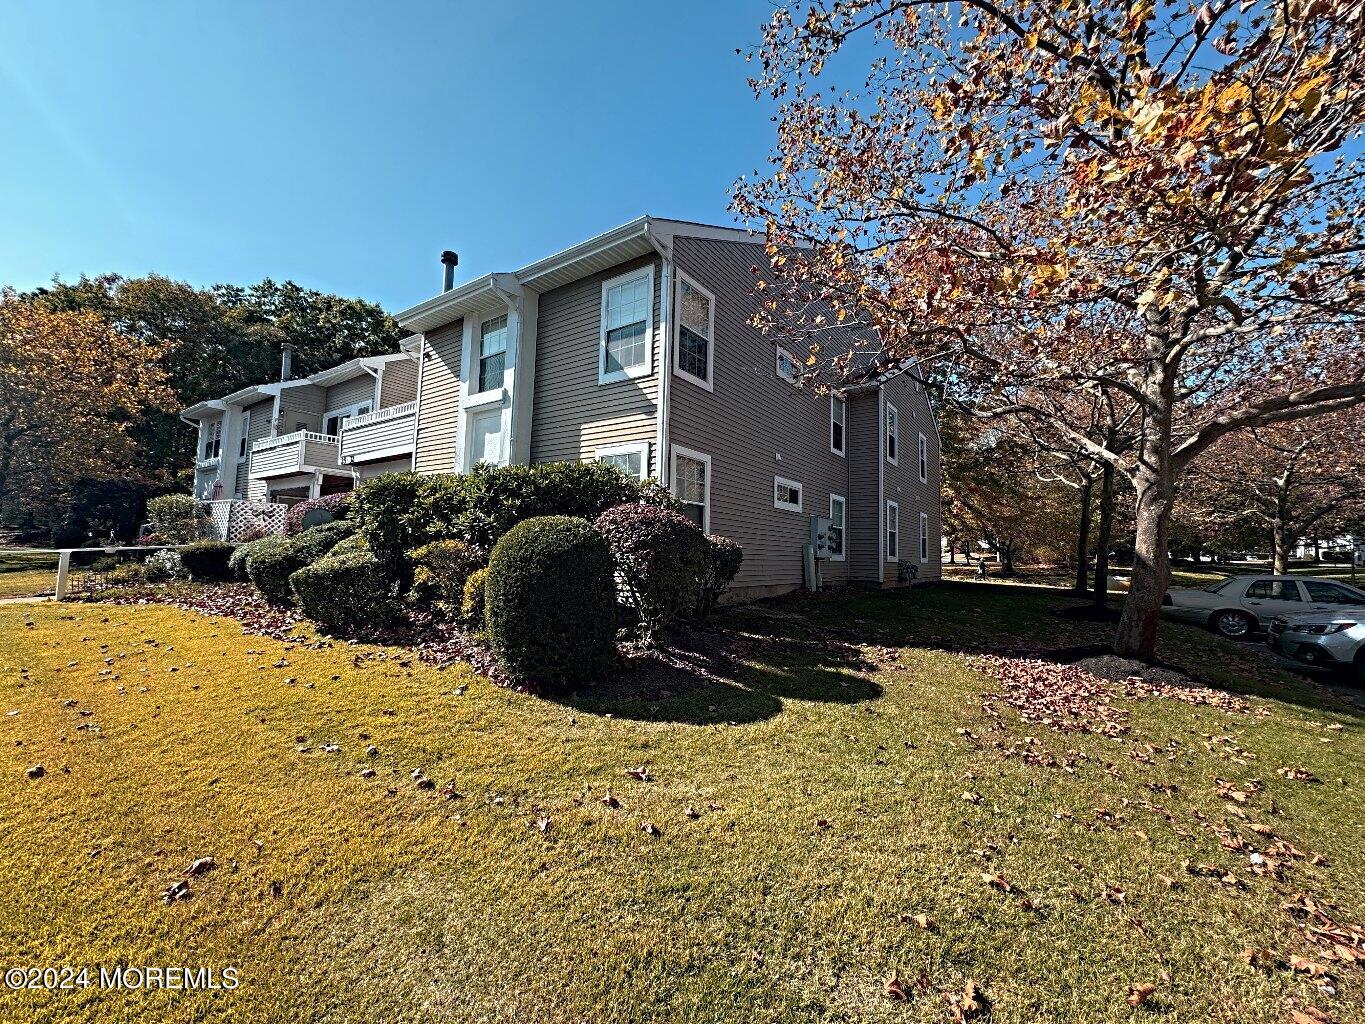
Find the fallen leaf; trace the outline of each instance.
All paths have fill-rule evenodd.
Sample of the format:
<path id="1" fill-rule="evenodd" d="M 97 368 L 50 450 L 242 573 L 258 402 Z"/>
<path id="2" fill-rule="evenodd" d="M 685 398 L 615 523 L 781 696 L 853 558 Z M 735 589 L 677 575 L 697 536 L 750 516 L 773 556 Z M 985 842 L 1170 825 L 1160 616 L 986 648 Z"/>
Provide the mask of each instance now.
<path id="1" fill-rule="evenodd" d="M 1128 986 L 1127 1001 L 1130 1006 L 1137 1007 L 1144 1005 L 1156 991 L 1157 986 L 1149 983 L 1143 983 Z"/>

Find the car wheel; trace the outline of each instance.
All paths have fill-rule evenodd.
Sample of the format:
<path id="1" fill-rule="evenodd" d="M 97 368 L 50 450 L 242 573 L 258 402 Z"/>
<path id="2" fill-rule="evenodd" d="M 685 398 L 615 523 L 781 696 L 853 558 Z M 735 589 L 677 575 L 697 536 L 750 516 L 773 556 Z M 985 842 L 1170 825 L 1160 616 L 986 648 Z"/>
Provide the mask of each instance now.
<path id="1" fill-rule="evenodd" d="M 1254 624 L 1250 616 L 1243 612 L 1226 610 L 1215 614 L 1211 621 L 1211 625 L 1215 632 L 1226 638 L 1233 639 L 1243 639 L 1252 631 Z"/>

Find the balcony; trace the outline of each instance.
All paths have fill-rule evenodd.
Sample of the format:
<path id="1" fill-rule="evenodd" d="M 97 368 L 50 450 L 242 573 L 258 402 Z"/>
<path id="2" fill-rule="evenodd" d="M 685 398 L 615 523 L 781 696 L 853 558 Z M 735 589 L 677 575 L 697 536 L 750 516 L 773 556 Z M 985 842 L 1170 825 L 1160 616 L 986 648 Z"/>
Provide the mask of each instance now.
<path id="1" fill-rule="evenodd" d="M 416 410 L 416 402 L 410 402 L 381 409 L 344 420 L 340 431 L 339 462 L 344 466 L 409 456 L 413 453 Z"/>
<path id="2" fill-rule="evenodd" d="M 263 479 L 319 470 L 334 473 L 342 472 L 338 457 L 340 445 L 338 438 L 309 431 L 297 431 L 290 434 L 256 440 L 252 445 L 249 477 L 253 479 Z"/>

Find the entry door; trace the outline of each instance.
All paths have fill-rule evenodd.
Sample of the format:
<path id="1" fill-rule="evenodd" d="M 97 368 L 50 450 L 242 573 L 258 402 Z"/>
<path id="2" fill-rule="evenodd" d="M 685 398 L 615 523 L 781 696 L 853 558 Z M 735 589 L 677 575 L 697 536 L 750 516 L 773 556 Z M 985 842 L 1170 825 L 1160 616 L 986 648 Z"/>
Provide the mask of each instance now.
<path id="1" fill-rule="evenodd" d="M 499 408 L 473 414 L 470 420 L 470 436 L 467 448 L 470 468 L 479 463 L 486 463 L 499 466 L 502 462 L 502 410 Z"/>

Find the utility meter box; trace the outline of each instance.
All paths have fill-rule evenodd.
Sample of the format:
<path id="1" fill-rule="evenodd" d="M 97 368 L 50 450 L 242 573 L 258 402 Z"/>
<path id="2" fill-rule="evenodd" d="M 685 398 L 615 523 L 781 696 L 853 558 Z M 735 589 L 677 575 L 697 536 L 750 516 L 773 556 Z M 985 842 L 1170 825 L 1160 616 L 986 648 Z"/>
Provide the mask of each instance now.
<path id="1" fill-rule="evenodd" d="M 828 517 L 813 516 L 810 520 L 810 543 L 817 559 L 828 559 L 833 555 L 832 520 Z"/>

